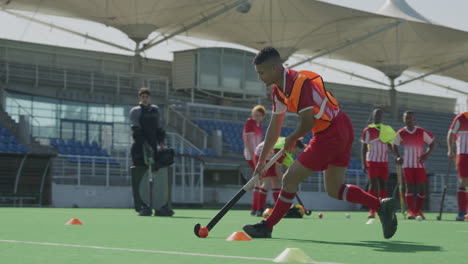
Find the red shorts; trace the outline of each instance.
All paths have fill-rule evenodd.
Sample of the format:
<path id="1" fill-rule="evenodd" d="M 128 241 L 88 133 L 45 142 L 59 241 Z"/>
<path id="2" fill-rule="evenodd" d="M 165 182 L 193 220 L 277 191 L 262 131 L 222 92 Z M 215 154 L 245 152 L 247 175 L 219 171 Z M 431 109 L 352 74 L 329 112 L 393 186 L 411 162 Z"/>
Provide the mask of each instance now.
<path id="1" fill-rule="evenodd" d="M 277 175 L 275 168 L 275 164 L 273 164 L 267 171 L 263 177 L 263 178 L 270 177 L 276 177 Z M 259 157 L 260 156 L 255 155 L 254 159 L 256 163 L 258 161 Z M 265 162 L 267 163 L 270 161 L 268 160 Z"/>
<path id="2" fill-rule="evenodd" d="M 468 154 L 458 154 L 457 157 L 457 169 L 459 178 L 468 178 Z"/>
<path id="3" fill-rule="evenodd" d="M 388 162 L 375 162 L 367 161 L 366 163 L 368 170 L 368 177 L 369 179 L 376 178 L 380 178 L 384 180 L 388 180 L 389 176 Z"/>
<path id="4" fill-rule="evenodd" d="M 349 117 L 341 110 L 336 117 L 332 120 L 332 124 L 324 131 L 316 134 L 313 136 L 304 152 L 300 154 L 297 160 L 304 166 L 314 171 L 322 171 L 327 170 L 329 164 L 341 167 L 348 167 L 351 154 L 351 150 L 354 137 L 354 131 Z"/>
<path id="5" fill-rule="evenodd" d="M 249 166 L 252 170 L 255 170 L 256 165 L 254 161 L 252 160 L 246 160 Z"/>
<path id="6" fill-rule="evenodd" d="M 425 168 L 404 168 L 404 178 L 406 183 L 426 183 L 427 181 L 427 177 Z"/>

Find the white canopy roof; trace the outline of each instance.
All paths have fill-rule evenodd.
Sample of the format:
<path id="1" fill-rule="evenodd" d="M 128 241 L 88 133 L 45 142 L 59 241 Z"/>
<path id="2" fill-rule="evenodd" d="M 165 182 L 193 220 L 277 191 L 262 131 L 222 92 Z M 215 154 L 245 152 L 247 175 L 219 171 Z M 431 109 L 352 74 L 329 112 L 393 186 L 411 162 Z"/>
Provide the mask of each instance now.
<path id="1" fill-rule="evenodd" d="M 86 1 L 64 0 L 11 0 L 2 2 L 1 6 L 6 9 L 24 10 L 46 14 L 79 18 L 102 23 L 119 29 L 135 40 L 144 44 L 140 49 L 146 49 L 159 42 L 155 40 L 144 40 L 152 31 L 157 31 L 164 35 L 182 34 L 202 38 L 235 43 L 258 49 L 270 45 L 279 49 L 284 58 L 296 53 L 309 55 L 313 58 L 325 55 L 335 58 L 356 62 L 379 69 L 389 76 L 397 77 L 406 69 L 426 74 L 436 73 L 468 82 L 468 32 L 453 29 L 435 24 L 416 12 L 403 0 L 389 0 L 377 14 L 352 9 L 318 1 L 302 0 L 221 0 L 100 0 Z"/>

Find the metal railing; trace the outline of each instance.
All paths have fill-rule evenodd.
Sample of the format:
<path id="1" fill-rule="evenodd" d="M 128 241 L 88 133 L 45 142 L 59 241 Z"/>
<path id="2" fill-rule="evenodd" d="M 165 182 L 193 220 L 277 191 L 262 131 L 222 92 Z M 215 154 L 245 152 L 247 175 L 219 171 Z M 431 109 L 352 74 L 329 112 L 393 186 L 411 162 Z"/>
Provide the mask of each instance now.
<path id="1" fill-rule="evenodd" d="M 445 185 L 446 174 L 436 174 L 429 178 L 430 193 L 442 193 Z M 457 174 L 455 173 L 451 173 L 448 178 L 447 187 L 447 194 L 451 194 L 456 195 L 458 186 L 458 181 L 459 179 Z"/>
<path id="2" fill-rule="evenodd" d="M 169 80 L 167 77 L 144 74 L 137 74 L 117 73 L 89 71 L 73 69 L 49 67 L 40 65 L 18 63 L 0 60 L 0 81 L 7 83 L 16 83 L 28 85 L 35 87 L 45 86 L 58 88 L 62 90 L 72 89 L 83 90 L 91 92 L 99 91 L 120 94 L 126 91 L 134 93 L 134 83 L 141 80 L 143 86 L 151 88 L 151 91 L 168 99 L 170 93 L 169 86 Z"/>
<path id="3" fill-rule="evenodd" d="M 84 156 L 74 155 L 64 155 L 60 154 L 52 160 L 52 178 L 55 183 L 60 184 L 77 185 L 75 186 L 88 185 L 105 185 L 106 187 L 113 186 L 129 186 L 131 182 L 127 167 L 124 166 L 127 162 L 126 159 L 110 157 Z"/>
<path id="4" fill-rule="evenodd" d="M 249 117 L 251 113 L 251 109 L 238 107 L 233 107 L 214 105 L 203 104 L 193 103 L 189 103 L 177 107 L 177 110 L 183 112 L 187 115 L 194 119 L 201 119 L 224 120 L 234 122 L 244 122 Z M 298 120 L 296 114 L 287 113 L 284 122 L 284 126 L 289 127 L 295 127 Z M 270 117 L 270 113 L 267 113 L 265 119 L 267 123 Z"/>
<path id="5" fill-rule="evenodd" d="M 187 118 L 181 113 L 175 110 L 173 106 L 168 106 L 166 113 L 166 125 L 175 129 L 182 135 L 182 137 L 187 139 L 191 142 L 198 148 L 203 149 L 207 147 L 207 143 L 208 135 L 204 130 L 200 128 L 194 123 Z"/>
<path id="6" fill-rule="evenodd" d="M 7 112 L 6 105 L 7 104 L 3 104 L 4 106 L 4 111 L 8 113 L 11 117 L 15 119 L 17 118 L 16 122 L 19 122 L 19 117 L 22 115 L 27 117 L 30 124 L 29 127 L 28 135 L 32 136 L 34 131 L 36 128 L 39 132 L 41 129 L 41 125 L 39 121 L 35 118 L 34 117 L 31 111 L 21 105 L 13 96 L 9 96 L 9 93 L 5 90 L 3 88 L 3 98 L 4 98 L 8 97 L 14 105 L 9 108 Z"/>

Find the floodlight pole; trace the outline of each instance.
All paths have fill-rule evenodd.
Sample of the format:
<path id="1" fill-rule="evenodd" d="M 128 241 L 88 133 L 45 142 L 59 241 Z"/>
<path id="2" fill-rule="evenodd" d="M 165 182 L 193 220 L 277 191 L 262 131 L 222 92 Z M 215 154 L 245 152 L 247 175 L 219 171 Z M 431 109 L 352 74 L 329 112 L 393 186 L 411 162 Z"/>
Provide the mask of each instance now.
<path id="1" fill-rule="evenodd" d="M 296 67 L 305 63 L 313 60 L 320 57 L 327 55 L 336 51 L 342 49 L 360 42 L 364 40 L 386 31 L 399 25 L 407 21 L 405 20 L 401 20 L 401 19 L 394 22 L 384 25 L 384 26 L 377 29 L 362 36 L 356 38 L 345 43 L 319 53 L 316 55 L 312 57 L 302 61 L 290 66 L 292 68 Z"/>
<path id="2" fill-rule="evenodd" d="M 212 19 L 227 12 L 228 11 L 242 4 L 247 2 L 247 0 L 238 0 L 233 3 L 228 5 L 226 5 L 221 9 L 207 16 L 205 16 L 201 19 L 181 28 L 181 29 L 177 30 L 174 32 L 164 36 L 163 38 L 157 41 L 156 42 L 156 38 L 155 38 L 147 43 L 141 48 L 137 51 L 142 52 L 155 46 L 163 42 L 168 40 L 177 35 L 187 31 Z"/>

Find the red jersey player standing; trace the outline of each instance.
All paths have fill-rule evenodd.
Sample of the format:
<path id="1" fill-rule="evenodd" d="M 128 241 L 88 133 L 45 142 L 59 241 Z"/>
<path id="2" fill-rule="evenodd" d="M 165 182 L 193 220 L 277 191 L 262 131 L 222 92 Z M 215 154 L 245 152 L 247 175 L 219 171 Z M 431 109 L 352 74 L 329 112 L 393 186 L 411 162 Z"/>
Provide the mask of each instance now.
<path id="1" fill-rule="evenodd" d="M 427 177 L 424 162 L 426 161 L 433 150 L 434 146 L 434 136 L 429 132 L 423 128 L 415 126 L 415 114 L 411 111 L 406 111 L 403 115 L 403 120 L 406 126 L 398 131 L 394 141 L 394 150 L 396 157 L 396 162 L 403 163 L 404 177 L 406 185 L 406 194 L 405 192 L 406 201 L 409 212 L 408 219 L 415 219 L 416 216 L 420 216 L 425 219 L 422 208 L 425 198 L 425 191 L 427 183 Z M 404 144 L 404 159 L 401 159 L 398 147 L 400 144 Z M 425 143 L 429 145 L 428 149 L 424 153 L 424 147 Z M 416 204 L 414 201 L 415 191 L 416 193 Z"/>
<path id="2" fill-rule="evenodd" d="M 458 209 L 459 211 L 456 217 L 456 221 L 464 221 L 467 210 L 468 193 L 467 189 L 468 183 L 468 112 L 464 112 L 456 116 L 453 121 L 448 132 L 447 139 L 448 151 L 448 155 L 450 159 L 455 159 L 455 154 L 453 150 L 453 145 L 456 135 L 456 162 L 459 180 L 458 188 L 457 192 L 458 204 Z"/>
<path id="3" fill-rule="evenodd" d="M 253 107 L 251 111 L 251 118 L 247 119 L 244 125 L 243 132 L 242 136 L 244 145 L 244 150 L 243 154 L 250 168 L 253 170 L 255 169 L 254 154 L 255 156 L 255 149 L 259 143 L 263 141 L 263 131 L 261 123 L 264 118 L 266 114 L 266 109 L 262 105 L 258 105 Z M 256 205 L 257 205 L 260 193 L 260 188 L 257 182 L 253 190 L 252 202 L 251 211 L 251 215 L 256 215 Z"/>
<path id="4" fill-rule="evenodd" d="M 393 236 L 397 229 L 397 219 L 395 213 L 396 206 L 395 201 L 391 198 L 380 200 L 356 186 L 348 184 L 343 184 L 346 170 L 349 164 L 354 133 L 351 121 L 345 113 L 341 111 L 335 98 L 325 89 L 322 78 L 316 73 L 304 71 L 299 72 L 284 68 L 278 51 L 270 46 L 261 50 L 254 59 L 255 69 L 260 79 L 267 85 L 272 85 L 272 100 L 273 106 L 271 120 L 265 137 L 263 150 L 260 156 L 254 174 L 264 175 L 266 159 L 271 152 L 279 136 L 285 115 L 287 111 L 295 113 L 299 116 L 299 122 L 295 131 L 285 139 L 284 150 L 289 152 L 299 138 L 312 131 L 314 136 L 305 149 L 288 169 L 282 179 L 282 188 L 273 210 L 267 219 L 255 225 L 245 225 L 243 230 L 253 238 L 271 238 L 272 228 L 279 222 L 289 209 L 296 195 L 298 184 L 316 171 L 324 171 L 325 191 L 333 198 L 350 202 L 363 204 L 377 211 L 382 223 L 385 239 Z"/>
<path id="5" fill-rule="evenodd" d="M 373 120 L 374 122 L 364 129 L 361 137 L 362 147 L 362 152 L 363 168 L 367 172 L 369 180 L 369 193 L 374 196 L 381 198 L 387 198 L 386 183 L 389 177 L 388 160 L 388 152 L 389 146 L 392 151 L 391 143 L 396 134 L 394 130 L 389 126 L 381 123 L 383 112 L 380 108 L 373 111 Z M 370 208 L 368 218 L 375 218 L 375 211 Z"/>

